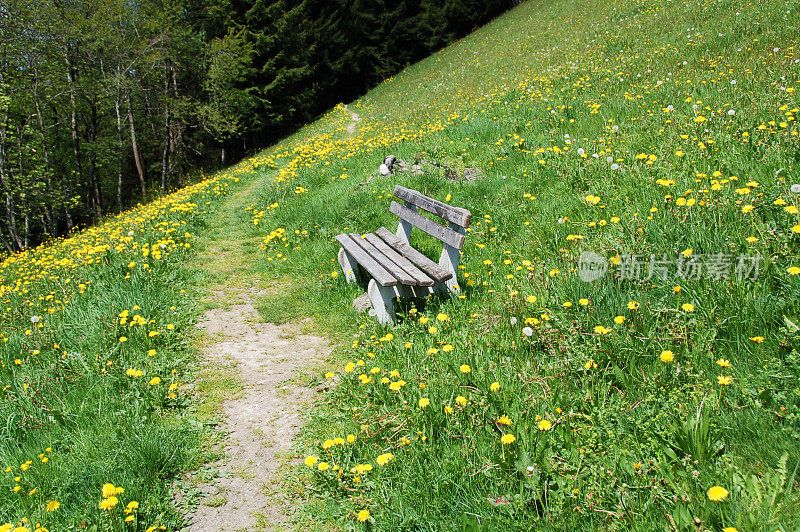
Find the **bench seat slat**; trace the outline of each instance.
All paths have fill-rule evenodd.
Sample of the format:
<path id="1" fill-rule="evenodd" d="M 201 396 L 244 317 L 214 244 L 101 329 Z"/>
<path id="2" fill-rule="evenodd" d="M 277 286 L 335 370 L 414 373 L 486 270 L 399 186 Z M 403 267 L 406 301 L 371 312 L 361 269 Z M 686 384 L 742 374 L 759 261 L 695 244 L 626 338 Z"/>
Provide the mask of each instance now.
<path id="1" fill-rule="evenodd" d="M 392 248 L 412 262 L 424 272 L 433 279 L 438 282 L 444 282 L 452 278 L 452 274 L 424 255 L 409 245 L 403 242 L 395 235 L 386 228 L 382 227 L 374 232 L 378 236 Z"/>
<path id="2" fill-rule="evenodd" d="M 371 257 L 403 285 L 409 285 L 413 286 L 417 285 L 416 279 L 398 265 L 366 239 L 368 238 L 352 232 L 349 236 L 358 245 Z"/>
<path id="3" fill-rule="evenodd" d="M 377 282 L 383 286 L 396 286 L 399 282 L 392 274 L 379 264 L 357 244 L 348 234 L 341 234 L 334 237 L 342 246 Z"/>
<path id="4" fill-rule="evenodd" d="M 390 206 L 389 211 L 430 235 L 458 250 L 462 249 L 465 238 L 465 236 L 449 228 L 439 224 L 393 201 Z"/>
<path id="5" fill-rule="evenodd" d="M 396 184 L 393 195 L 394 196 L 436 215 L 447 221 L 465 228 L 469 227 L 471 219 L 471 214 L 469 210 L 452 206 L 424 195 L 417 191 Z"/>
<path id="6" fill-rule="evenodd" d="M 419 269 L 415 265 L 392 248 L 376 235 L 371 233 L 366 236 L 366 240 L 376 248 L 381 253 L 388 258 L 395 264 L 414 278 L 418 286 L 428 287 L 434 285 L 434 280 Z"/>

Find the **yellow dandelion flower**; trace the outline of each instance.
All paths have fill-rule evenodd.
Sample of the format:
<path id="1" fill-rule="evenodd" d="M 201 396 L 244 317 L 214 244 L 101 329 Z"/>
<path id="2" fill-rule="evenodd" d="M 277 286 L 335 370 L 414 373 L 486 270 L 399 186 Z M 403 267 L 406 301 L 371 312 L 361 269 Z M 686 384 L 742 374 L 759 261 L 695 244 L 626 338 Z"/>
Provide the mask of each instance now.
<path id="1" fill-rule="evenodd" d="M 110 510 L 114 508 L 119 502 L 117 496 L 111 496 L 100 501 L 99 506 L 100 510 Z"/>
<path id="2" fill-rule="evenodd" d="M 723 500 L 728 497 L 729 493 L 724 487 L 718 486 L 713 486 L 708 490 L 707 495 L 710 500 L 715 501 L 719 501 Z"/>

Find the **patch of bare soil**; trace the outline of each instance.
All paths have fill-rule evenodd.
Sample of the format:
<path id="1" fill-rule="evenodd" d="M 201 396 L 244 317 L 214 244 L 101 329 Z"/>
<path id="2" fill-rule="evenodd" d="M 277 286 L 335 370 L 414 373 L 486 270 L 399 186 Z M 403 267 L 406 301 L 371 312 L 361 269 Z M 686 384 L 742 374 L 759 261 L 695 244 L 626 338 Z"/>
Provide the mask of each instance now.
<path id="1" fill-rule="evenodd" d="M 347 127 L 347 134 L 352 135 L 356 132 L 357 123 L 361 121 L 360 117 L 356 112 L 350 111 L 347 105 L 343 105 L 345 110 L 350 113 L 351 123 Z"/>
<path id="2" fill-rule="evenodd" d="M 222 407 L 225 459 L 214 465 L 222 473 L 211 485 L 201 486 L 205 496 L 195 512 L 188 517 L 190 524 L 186 531 L 204 532 L 208 531 L 270 530 L 287 528 L 292 512 L 288 501 L 284 500 L 277 486 L 276 472 L 286 461 L 301 425 L 300 412 L 314 399 L 315 391 L 291 381 L 299 371 L 322 362 L 330 350 L 324 338 L 300 333 L 302 322 L 279 326 L 261 322 L 252 298 L 262 294 L 251 290 L 230 288 L 223 294 L 230 304 L 206 312 L 199 326 L 214 339 L 203 351 L 210 364 L 236 367 L 244 386 L 244 393 L 239 397 L 226 401 Z"/>

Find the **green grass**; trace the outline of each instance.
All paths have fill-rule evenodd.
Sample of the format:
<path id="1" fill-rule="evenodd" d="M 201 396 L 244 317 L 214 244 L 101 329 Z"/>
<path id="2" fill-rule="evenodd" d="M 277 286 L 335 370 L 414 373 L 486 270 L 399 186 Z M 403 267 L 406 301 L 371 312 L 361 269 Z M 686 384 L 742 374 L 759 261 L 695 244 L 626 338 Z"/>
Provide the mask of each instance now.
<path id="1" fill-rule="evenodd" d="M 431 58 L 409 68 L 348 107 L 362 117 L 354 136 L 344 134 L 350 117 L 340 107 L 252 161 L 278 171 L 249 213 L 262 242 L 264 271 L 273 279 L 291 278 L 306 296 L 297 303 L 344 343 L 338 353 L 341 382 L 308 418 L 306 452 L 331 465 L 327 471 L 302 466 L 311 499 L 308 516 L 346 527 L 366 508 L 375 528 L 462 529 L 629 529 L 793 530 L 798 527 L 798 416 L 800 412 L 798 309 L 800 278 L 796 273 L 800 197 L 788 188 L 798 180 L 798 65 L 792 30 L 798 6 L 777 0 L 757 5 L 742 1 L 529 2 Z M 349 302 L 361 292 L 337 275 L 335 234 L 395 226 L 387 207 L 395 183 L 472 210 L 473 219 L 462 258 L 463 299 L 431 300 L 387 329 L 353 313 Z M 663 256 L 762 255 L 758 279 L 684 278 L 673 264 L 667 280 L 630 280 L 609 274 L 590 284 L 577 276 L 579 255 L 588 249 L 612 260 L 630 254 Z M 442 163 L 461 172 L 468 167 L 483 169 L 486 179 L 473 183 L 447 181 L 429 165 L 425 175 L 373 176 L 387 153 Z M 438 244 L 417 234 L 415 245 L 435 257 Z M 710 501 L 707 491 L 718 484 L 730 492 L 723 501 Z M 321 445 L 349 434 L 357 435 L 353 444 Z M 380 467 L 375 458 L 388 451 L 395 457 Z M 368 462 L 374 469 L 360 475 L 351 469 Z M 383 380 L 407 383 L 397 393 Z M 502 434 L 513 434 L 516 441 L 502 445 Z"/>
<path id="2" fill-rule="evenodd" d="M 216 458 L 210 446 L 215 435 L 205 426 L 215 413 L 215 389 L 228 395 L 235 385 L 218 371 L 204 375 L 205 404 L 196 403 L 190 385 L 202 369 L 197 361 L 193 327 L 205 274 L 185 266 L 193 253 L 194 234 L 205 230 L 204 217 L 213 212 L 232 181 L 220 176 L 61 240 L 10 258 L 0 267 L 3 314 L 0 320 L 0 422 L 2 426 L 0 494 L 0 524 L 57 530 L 98 526 L 101 530 L 144 529 L 152 527 L 180 528 L 184 518 L 172 502 L 172 480 L 180 473 Z M 103 499 L 108 510 L 99 508 Z"/>
<path id="3" fill-rule="evenodd" d="M 8 339 L 0 348 L 0 465 L 8 466 L 0 499 L 0 522 L 41 522 L 52 529 L 87 526 L 121 529 L 125 504 L 137 500 L 135 528 L 180 526 L 182 519 L 166 495 L 170 478 L 213 458 L 206 424 L 239 384 L 226 374 L 204 376 L 200 399 L 179 392 L 172 400 L 161 388 L 199 377 L 189 326 L 202 309 L 216 303 L 213 289 L 231 284 L 263 290 L 256 304 L 263 318 L 281 322 L 308 315 L 339 344 L 332 362 L 302 381 L 340 380 L 307 416 L 300 450 L 319 461 L 296 470 L 285 488 L 306 502 L 297 527 L 437 530 L 539 529 L 796 530 L 799 526 L 800 327 L 799 196 L 789 190 L 798 179 L 800 56 L 795 47 L 798 5 L 782 1 L 528 1 L 472 35 L 392 78 L 349 107 L 361 116 L 355 134 L 348 135 L 349 114 L 340 106 L 274 147 L 223 174 L 189 198 L 144 208 L 79 238 L 8 259 L 0 270 L 1 334 Z M 350 308 L 364 287 L 346 285 L 336 262 L 335 234 L 395 227 L 387 206 L 398 183 L 473 212 L 459 276 L 463 297 L 416 303 L 389 329 Z M 589 284 L 577 276 L 579 256 L 589 249 L 610 260 L 630 254 L 677 257 L 762 255 L 758 279 L 682 278 L 674 265 L 667 279 L 631 280 L 611 274 Z M 484 172 L 478 182 L 446 181 L 441 170 L 425 164 L 425 174 L 377 177 L 376 168 L 388 153 Z M 126 488 L 115 511 L 98 509 L 105 481 Z M 169 254 L 157 260 L 142 256 L 141 243 L 158 244 L 160 238 Z M 145 327 L 118 323 L 124 309 L 156 321 Z M 414 245 L 435 257 L 439 244 L 415 234 Z M 729 492 L 720 502 L 708 497 L 715 485 Z M 237 190 L 223 204 L 217 201 L 240 178 Z M 51 499 L 62 503 L 54 513 L 44 509 Z M 198 285 L 213 291 L 202 301 Z"/>

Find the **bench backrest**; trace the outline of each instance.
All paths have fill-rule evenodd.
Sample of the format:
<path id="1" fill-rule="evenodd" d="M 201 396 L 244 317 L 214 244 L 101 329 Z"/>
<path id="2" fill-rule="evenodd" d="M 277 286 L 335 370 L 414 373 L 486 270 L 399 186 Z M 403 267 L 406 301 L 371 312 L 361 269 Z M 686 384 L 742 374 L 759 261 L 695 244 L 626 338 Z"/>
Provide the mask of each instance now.
<path id="1" fill-rule="evenodd" d="M 457 250 L 461 250 L 464 244 L 466 228 L 470 226 L 471 212 L 465 209 L 454 207 L 426 196 L 415 190 L 396 185 L 394 191 L 394 196 L 403 201 L 405 205 L 392 201 L 389 211 L 401 218 L 398 236 L 408 242 L 412 226 L 417 227 L 428 234 Z M 418 207 L 447 221 L 449 226 L 439 224 L 417 212 Z"/>

